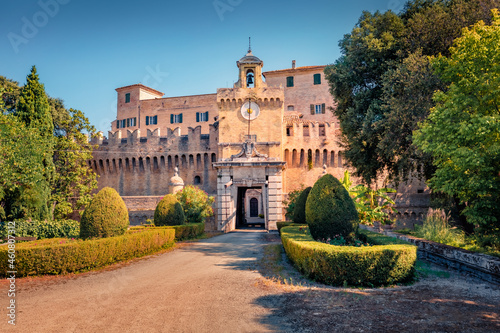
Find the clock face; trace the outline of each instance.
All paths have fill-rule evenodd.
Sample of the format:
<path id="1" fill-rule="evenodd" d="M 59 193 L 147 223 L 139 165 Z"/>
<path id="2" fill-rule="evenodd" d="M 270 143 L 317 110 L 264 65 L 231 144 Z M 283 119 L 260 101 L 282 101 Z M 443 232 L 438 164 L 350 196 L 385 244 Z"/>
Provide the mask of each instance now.
<path id="1" fill-rule="evenodd" d="M 246 102 L 242 105 L 241 109 L 241 113 L 243 117 L 247 120 L 253 120 L 258 117 L 260 113 L 260 109 L 257 103 L 253 102 Z"/>

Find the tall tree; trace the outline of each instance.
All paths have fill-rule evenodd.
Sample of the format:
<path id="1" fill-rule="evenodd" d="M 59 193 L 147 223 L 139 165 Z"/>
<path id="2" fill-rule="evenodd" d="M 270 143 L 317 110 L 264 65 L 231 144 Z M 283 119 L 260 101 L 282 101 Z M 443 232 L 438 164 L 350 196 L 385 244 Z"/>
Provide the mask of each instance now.
<path id="1" fill-rule="evenodd" d="M 40 181 L 38 195 L 43 196 L 37 201 L 41 204 L 31 210 L 23 212 L 21 216 L 15 217 L 36 217 L 40 219 L 52 219 L 50 200 L 50 190 L 54 180 L 53 148 L 54 144 L 53 129 L 54 131 L 50 105 L 42 83 L 39 82 L 39 78 L 34 65 L 30 73 L 27 77 L 27 83 L 22 89 L 19 96 L 15 113 L 19 120 L 23 122 L 28 129 L 32 129 L 40 135 L 41 141 L 37 140 L 41 149 L 42 159 L 41 163 L 44 171 L 44 180 Z"/>
<path id="2" fill-rule="evenodd" d="M 500 16 L 495 9 L 493 25 L 489 26 L 482 21 L 476 24 L 470 29 L 464 29 L 463 36 L 457 40 L 450 50 L 451 57 L 440 56 L 432 62 L 439 76 L 450 85 L 447 90 L 435 93 L 436 106 L 432 108 L 428 119 L 423 122 L 421 127 L 415 134 L 414 140 L 423 151 L 432 155 L 437 169 L 430 181 L 431 188 L 459 198 L 461 202 L 467 205 L 463 212 L 470 223 L 480 225 L 482 229 L 500 235 L 500 64 Z"/>

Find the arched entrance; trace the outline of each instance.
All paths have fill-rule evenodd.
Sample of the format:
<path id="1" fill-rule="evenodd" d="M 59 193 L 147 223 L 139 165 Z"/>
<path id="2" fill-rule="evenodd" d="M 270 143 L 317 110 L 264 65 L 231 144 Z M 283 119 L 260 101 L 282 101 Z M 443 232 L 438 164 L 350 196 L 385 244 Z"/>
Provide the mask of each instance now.
<path id="1" fill-rule="evenodd" d="M 259 213 L 258 200 L 257 198 L 251 198 L 250 201 L 250 217 L 258 217 Z"/>

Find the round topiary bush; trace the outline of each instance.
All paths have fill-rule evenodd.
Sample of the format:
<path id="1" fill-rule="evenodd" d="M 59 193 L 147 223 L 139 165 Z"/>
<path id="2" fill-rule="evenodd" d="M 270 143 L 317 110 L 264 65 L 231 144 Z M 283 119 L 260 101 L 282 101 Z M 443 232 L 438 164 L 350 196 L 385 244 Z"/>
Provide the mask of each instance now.
<path id="1" fill-rule="evenodd" d="M 181 205 L 174 194 L 166 194 L 158 204 L 155 210 L 154 217 L 154 226 L 167 226 L 180 225 L 184 224 L 185 220 L 185 216 Z"/>
<path id="2" fill-rule="evenodd" d="M 80 238 L 89 238 L 93 237 L 100 238 L 123 235 L 129 226 L 129 217 L 127 208 L 123 200 L 120 196 L 117 191 L 110 187 L 106 187 L 99 191 L 94 197 L 83 213 L 80 225 Z"/>
<path id="3" fill-rule="evenodd" d="M 333 239 L 338 236 L 342 236 L 346 239 L 352 239 L 359 223 L 359 217 L 353 201 L 344 187 L 336 178 L 329 174 L 326 174 L 317 181 L 314 185 L 308 196 L 306 203 L 306 220 L 312 235 L 314 239 Z"/>
<path id="4" fill-rule="evenodd" d="M 295 204 L 293 217 L 292 219 L 294 223 L 304 224 L 308 223 L 306 221 L 306 216 L 305 209 L 307 198 L 312 188 L 313 187 L 306 187 L 300 194 L 297 199 Z"/>

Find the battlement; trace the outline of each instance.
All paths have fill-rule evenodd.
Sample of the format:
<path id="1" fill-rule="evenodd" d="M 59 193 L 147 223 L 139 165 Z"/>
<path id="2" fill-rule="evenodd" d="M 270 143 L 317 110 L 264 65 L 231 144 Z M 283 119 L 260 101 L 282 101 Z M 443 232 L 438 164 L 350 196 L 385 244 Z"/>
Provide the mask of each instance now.
<path id="1" fill-rule="evenodd" d="M 90 143 L 100 145 L 99 150 L 109 150 L 110 147 L 119 148 L 125 147 L 130 148 L 148 146 L 164 146 L 167 148 L 176 148 L 180 150 L 204 150 L 212 146 L 217 147 L 218 129 L 218 122 L 209 125 L 209 134 L 201 134 L 201 126 L 192 127 L 188 127 L 188 133 L 183 135 L 180 127 L 167 129 L 167 134 L 162 136 L 161 128 L 143 130 L 139 129 L 131 130 L 120 129 L 115 131 L 109 131 L 107 139 L 102 134 L 92 139 Z"/>

